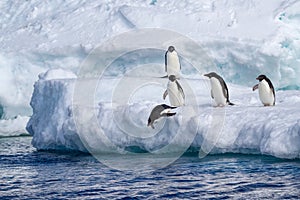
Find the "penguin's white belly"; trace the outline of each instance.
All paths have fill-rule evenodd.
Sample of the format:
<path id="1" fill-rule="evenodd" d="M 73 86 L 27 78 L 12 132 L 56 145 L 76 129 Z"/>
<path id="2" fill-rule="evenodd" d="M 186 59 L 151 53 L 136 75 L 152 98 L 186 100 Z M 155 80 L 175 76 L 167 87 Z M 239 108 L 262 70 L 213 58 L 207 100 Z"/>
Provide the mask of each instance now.
<path id="1" fill-rule="evenodd" d="M 265 80 L 262 80 L 259 84 L 258 88 L 259 90 L 259 94 L 260 100 L 261 100 L 263 104 L 273 105 L 274 103 L 274 97 L 273 93 L 268 84 Z"/>
<path id="2" fill-rule="evenodd" d="M 180 69 L 180 65 L 178 56 L 176 52 L 172 52 L 171 54 L 170 51 L 167 55 L 167 72 L 168 76 L 173 75 L 174 75 L 178 78 L 179 77 Z"/>
<path id="3" fill-rule="evenodd" d="M 211 91 L 214 98 L 215 102 L 217 105 L 218 106 L 225 106 L 226 104 L 226 98 L 224 96 L 221 84 L 220 84 L 219 80 L 213 77 L 210 79 L 211 85 Z"/>
<path id="4" fill-rule="evenodd" d="M 177 84 L 174 82 L 169 82 L 168 85 L 167 92 L 168 92 L 170 104 L 173 106 L 180 107 L 178 106 L 183 106 L 184 104 L 184 99 L 182 94 L 178 89 Z"/>

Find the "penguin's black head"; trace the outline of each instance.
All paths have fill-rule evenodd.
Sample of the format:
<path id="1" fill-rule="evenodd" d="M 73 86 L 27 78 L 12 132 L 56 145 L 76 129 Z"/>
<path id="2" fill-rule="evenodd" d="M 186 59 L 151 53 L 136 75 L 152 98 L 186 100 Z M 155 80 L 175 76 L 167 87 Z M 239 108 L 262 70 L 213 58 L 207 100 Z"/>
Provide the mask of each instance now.
<path id="1" fill-rule="evenodd" d="M 213 77 L 217 77 L 218 76 L 215 72 L 211 72 L 207 74 L 205 74 L 203 75 L 209 78 Z"/>
<path id="2" fill-rule="evenodd" d="M 174 75 L 170 75 L 169 78 L 170 81 L 174 82 L 176 80 L 176 76 Z"/>
<path id="3" fill-rule="evenodd" d="M 169 52 L 173 52 L 175 50 L 174 46 L 169 46 L 168 49 Z"/>
<path id="4" fill-rule="evenodd" d="M 262 74 L 263 75 L 260 75 L 255 79 L 261 81 L 266 79 L 267 77 L 266 76 Z"/>

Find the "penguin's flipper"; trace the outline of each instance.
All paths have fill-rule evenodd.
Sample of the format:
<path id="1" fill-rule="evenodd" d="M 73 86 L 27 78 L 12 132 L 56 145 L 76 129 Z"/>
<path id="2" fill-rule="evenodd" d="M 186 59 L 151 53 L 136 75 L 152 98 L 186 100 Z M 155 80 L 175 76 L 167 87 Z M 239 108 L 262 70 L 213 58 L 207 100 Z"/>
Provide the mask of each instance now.
<path id="1" fill-rule="evenodd" d="M 227 101 L 228 105 L 232 105 L 231 106 L 236 104 L 231 103 L 229 99 L 229 95 L 228 88 L 224 80 L 221 78 L 221 85 L 223 85 L 222 89 L 223 87 L 223 93 Z"/>
<path id="2" fill-rule="evenodd" d="M 161 116 L 169 117 L 173 116 L 177 113 L 163 113 L 163 115 Z"/>
<path id="3" fill-rule="evenodd" d="M 177 107 L 170 106 L 165 104 L 160 105 L 163 106 L 164 109 L 176 109 Z"/>
<path id="4" fill-rule="evenodd" d="M 164 101 L 167 95 L 168 95 L 168 91 L 166 90 L 163 95 L 163 96 Z"/>
<path id="5" fill-rule="evenodd" d="M 271 79 L 266 78 L 266 82 L 267 81 L 273 95 L 274 99 L 273 106 L 275 105 L 276 98 L 275 91 L 274 87 L 271 81 L 269 80 Z"/>
<path id="6" fill-rule="evenodd" d="M 177 87 L 181 94 L 182 94 L 183 98 L 184 99 L 185 99 L 185 95 L 183 90 L 181 86 L 178 81 L 176 81 Z"/>
<path id="7" fill-rule="evenodd" d="M 167 117 L 173 116 L 177 113 L 167 113 Z"/>
<path id="8" fill-rule="evenodd" d="M 274 97 L 273 107 L 275 104 L 276 98 L 275 91 L 274 87 L 272 87 L 271 90 Z"/>
<path id="9" fill-rule="evenodd" d="M 258 89 L 259 84 L 257 84 L 253 86 L 252 90 L 255 91 L 257 89 Z"/>
<path id="10" fill-rule="evenodd" d="M 228 89 L 227 85 L 222 77 L 219 76 L 217 79 L 218 79 L 221 85 L 223 94 L 225 98 L 228 98 Z"/>
<path id="11" fill-rule="evenodd" d="M 165 72 L 167 72 L 167 55 L 168 51 L 166 51 L 165 56 Z"/>
<path id="12" fill-rule="evenodd" d="M 266 80 L 270 88 L 273 93 L 275 99 L 276 94 L 275 96 L 275 90 L 273 85 L 270 79 L 268 78 L 264 79 Z"/>
<path id="13" fill-rule="evenodd" d="M 164 75 L 166 76 L 158 77 L 161 78 L 168 78 L 168 75 Z"/>
<path id="14" fill-rule="evenodd" d="M 220 77 L 220 82 L 222 86 L 223 92 L 224 97 L 228 100 L 226 101 L 229 102 L 229 94 L 227 85 L 223 78 Z"/>

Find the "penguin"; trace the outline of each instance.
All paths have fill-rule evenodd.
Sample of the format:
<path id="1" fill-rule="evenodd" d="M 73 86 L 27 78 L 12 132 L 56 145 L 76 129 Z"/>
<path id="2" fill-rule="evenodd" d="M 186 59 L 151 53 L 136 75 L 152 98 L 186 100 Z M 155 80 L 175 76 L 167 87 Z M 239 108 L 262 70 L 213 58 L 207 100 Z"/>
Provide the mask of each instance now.
<path id="1" fill-rule="evenodd" d="M 168 84 L 167 89 L 164 93 L 163 96 L 164 101 L 167 95 L 169 95 L 169 99 L 171 106 L 174 106 L 179 107 L 184 105 L 185 101 L 185 95 L 183 90 L 181 86 L 177 80 L 176 79 L 175 75 L 170 75 Z"/>
<path id="2" fill-rule="evenodd" d="M 181 66 L 178 55 L 174 47 L 175 46 L 169 46 L 168 49 L 165 54 L 165 72 L 167 72 L 167 76 L 174 75 L 177 77 L 175 78 L 180 78 L 180 74 Z"/>
<path id="3" fill-rule="evenodd" d="M 211 88 L 211 97 L 215 100 L 216 106 L 224 107 L 226 104 L 230 105 L 234 105 L 234 104 L 230 102 L 228 88 L 225 82 L 221 76 L 214 72 L 212 72 L 203 75 L 205 76 L 209 78 L 210 78 Z"/>
<path id="4" fill-rule="evenodd" d="M 169 106 L 165 104 L 160 104 L 162 105 L 158 105 L 153 108 L 148 119 L 148 125 L 146 126 L 150 126 L 154 129 L 155 128 L 153 124 L 154 124 L 155 121 L 162 117 L 168 117 L 173 116 L 177 113 L 171 113 L 171 110 L 177 108 L 175 107 Z"/>
<path id="5" fill-rule="evenodd" d="M 272 83 L 269 78 L 268 78 L 264 75 L 260 75 L 255 79 L 260 81 L 259 82 L 259 83 L 253 86 L 253 90 L 254 92 L 257 88 L 259 91 L 259 95 L 260 99 L 264 106 L 274 106 L 275 104 L 275 91 Z"/>

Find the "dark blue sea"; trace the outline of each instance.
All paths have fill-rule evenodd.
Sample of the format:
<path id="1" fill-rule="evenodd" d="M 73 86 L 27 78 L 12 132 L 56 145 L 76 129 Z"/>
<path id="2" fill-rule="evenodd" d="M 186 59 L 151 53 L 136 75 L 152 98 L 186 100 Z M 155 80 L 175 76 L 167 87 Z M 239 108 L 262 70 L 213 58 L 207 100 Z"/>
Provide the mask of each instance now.
<path id="1" fill-rule="evenodd" d="M 300 199 L 300 160 L 285 160 L 267 156 L 234 154 L 212 155 L 199 159 L 196 153 L 185 154 L 176 161 L 166 167 L 156 170 L 139 172 L 131 171 L 121 171 L 107 167 L 90 155 L 79 153 L 46 152 L 36 151 L 31 144 L 31 137 L 9 137 L 0 139 L 0 200 L 9 199 Z"/>

